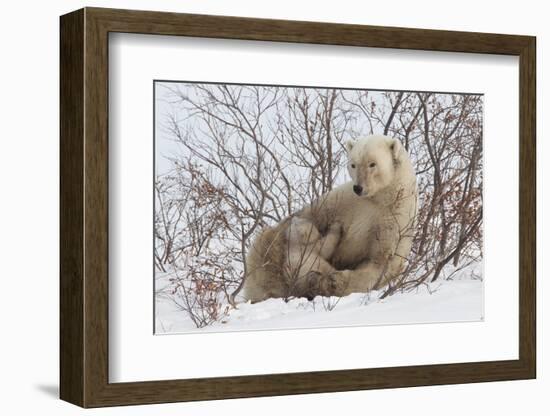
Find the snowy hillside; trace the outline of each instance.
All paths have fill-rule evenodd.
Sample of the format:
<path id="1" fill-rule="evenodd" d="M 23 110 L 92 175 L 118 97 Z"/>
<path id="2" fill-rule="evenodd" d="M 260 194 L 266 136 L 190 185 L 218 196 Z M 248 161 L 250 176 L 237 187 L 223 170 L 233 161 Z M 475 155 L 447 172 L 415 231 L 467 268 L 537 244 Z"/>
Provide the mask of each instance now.
<path id="1" fill-rule="evenodd" d="M 483 280 L 468 279 L 443 280 L 419 287 L 412 292 L 395 294 L 384 299 L 379 299 L 381 293 L 376 291 L 365 294 L 354 294 L 341 298 L 326 298 L 318 297 L 311 302 L 304 299 L 294 299 L 288 302 L 278 299 L 271 299 L 254 304 L 246 303 L 239 304 L 237 309 L 227 308 L 227 315 L 207 327 L 198 329 L 189 318 L 187 314 L 176 306 L 173 301 L 166 297 L 157 297 L 156 312 L 156 333 L 211 332 L 218 332 L 242 330 L 277 329 L 369 325 L 407 324 L 416 323 L 470 321 L 483 320 Z"/>

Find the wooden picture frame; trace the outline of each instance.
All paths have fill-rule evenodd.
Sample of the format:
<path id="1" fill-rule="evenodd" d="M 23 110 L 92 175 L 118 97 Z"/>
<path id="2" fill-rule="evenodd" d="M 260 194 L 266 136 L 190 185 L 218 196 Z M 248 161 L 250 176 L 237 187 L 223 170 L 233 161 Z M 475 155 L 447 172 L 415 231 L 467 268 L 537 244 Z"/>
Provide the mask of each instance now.
<path id="1" fill-rule="evenodd" d="M 92 8 L 86 8 L 61 16 L 60 56 L 61 76 L 60 107 L 61 159 L 60 328 L 60 395 L 62 399 L 83 407 L 91 407 L 327 392 L 536 378 L 536 155 L 535 130 L 536 125 L 535 66 L 536 41 L 534 37 L 524 36 L 306 22 Z M 305 43 L 506 55 L 518 56 L 520 69 L 519 94 L 520 221 L 519 226 L 519 360 L 514 360 L 312 372 L 120 383 L 110 383 L 108 377 L 108 139 L 108 36 L 110 32 Z"/>

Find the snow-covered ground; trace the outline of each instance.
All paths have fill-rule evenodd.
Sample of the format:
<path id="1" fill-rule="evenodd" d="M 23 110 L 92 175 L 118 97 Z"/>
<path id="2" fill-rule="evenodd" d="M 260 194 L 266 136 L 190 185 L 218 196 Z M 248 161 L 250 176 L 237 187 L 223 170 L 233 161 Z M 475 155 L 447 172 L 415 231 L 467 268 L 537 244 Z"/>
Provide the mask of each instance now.
<path id="1" fill-rule="evenodd" d="M 354 294 L 341 298 L 326 298 L 318 297 L 311 302 L 304 299 L 294 299 L 288 302 L 278 299 L 271 299 L 254 304 L 246 303 L 239 304 L 237 309 L 231 309 L 220 321 L 203 328 L 197 329 L 186 313 L 178 308 L 171 300 L 165 297 L 157 297 L 156 306 L 156 333 L 220 332 L 231 331 L 326 327 L 368 325 L 409 324 L 418 323 L 479 321 L 483 319 L 483 281 L 469 278 L 456 278 L 452 280 L 441 280 L 405 293 L 397 293 L 384 299 L 379 299 L 381 292 L 374 291 L 367 294 Z"/>

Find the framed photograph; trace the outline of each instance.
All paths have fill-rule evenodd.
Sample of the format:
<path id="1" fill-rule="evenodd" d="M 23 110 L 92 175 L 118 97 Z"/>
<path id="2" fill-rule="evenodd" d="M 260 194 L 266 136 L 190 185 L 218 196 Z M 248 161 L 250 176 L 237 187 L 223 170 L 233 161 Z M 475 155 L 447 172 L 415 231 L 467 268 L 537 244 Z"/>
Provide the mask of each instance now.
<path id="1" fill-rule="evenodd" d="M 535 37 L 91 8 L 61 16 L 61 352 L 61 399 L 85 407 L 92 407 L 536 378 L 535 171 Z"/>

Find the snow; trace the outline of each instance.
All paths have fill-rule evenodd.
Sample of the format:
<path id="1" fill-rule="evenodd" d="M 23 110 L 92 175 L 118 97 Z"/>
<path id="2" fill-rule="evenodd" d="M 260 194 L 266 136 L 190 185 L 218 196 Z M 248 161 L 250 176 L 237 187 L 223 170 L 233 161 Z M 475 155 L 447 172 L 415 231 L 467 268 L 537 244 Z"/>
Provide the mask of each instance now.
<path id="1" fill-rule="evenodd" d="M 341 298 L 317 298 L 310 302 L 305 299 L 294 299 L 288 302 L 281 299 L 270 299 L 256 304 L 240 303 L 236 309 L 226 303 L 222 305 L 216 321 L 198 329 L 187 312 L 179 307 L 173 300 L 181 302 L 171 278 L 176 278 L 187 291 L 196 290 L 189 280 L 188 268 L 206 275 L 218 276 L 221 270 L 231 270 L 229 282 L 235 282 L 243 274 L 242 263 L 234 254 L 242 251 L 239 238 L 231 240 L 231 229 L 244 221 L 248 228 L 253 220 L 247 217 L 234 219 L 230 214 L 228 227 L 223 229 L 215 227 L 216 233 L 208 237 L 208 243 L 200 254 L 186 255 L 182 249 L 178 261 L 165 267 L 166 273 L 155 272 L 155 334 L 219 332 L 303 328 L 475 321 L 483 320 L 483 286 L 481 268 L 481 253 L 476 253 L 476 245 L 469 247 L 463 257 L 474 262 L 473 267 L 445 267 L 439 280 L 404 293 L 396 293 L 384 299 L 380 299 L 382 292 L 372 292 L 368 294 L 354 294 Z M 173 90 L 178 89 L 186 96 L 198 98 L 194 83 L 157 82 L 155 86 L 156 114 L 155 137 L 157 141 L 155 165 L 157 178 L 165 178 L 174 171 L 173 157 L 183 160 L 194 157 L 187 148 L 175 140 L 168 116 L 175 116 L 185 133 L 190 128 L 194 138 L 208 146 L 215 146 L 202 119 L 193 116 L 196 110 L 188 108 L 188 104 L 175 100 Z M 265 129 L 266 139 L 280 157 L 289 176 L 297 181 L 293 186 L 297 191 L 293 195 L 302 195 L 299 185 L 310 172 L 288 154 L 287 147 L 277 140 L 267 139 L 269 129 L 278 130 L 275 121 L 279 115 L 291 125 L 284 99 L 280 108 L 272 107 L 263 111 L 261 119 Z M 347 127 L 353 136 L 379 132 L 383 126 L 375 124 L 375 129 L 362 117 L 358 116 L 353 125 Z M 229 128 L 226 142 L 229 149 L 237 154 L 249 144 Z M 388 107 L 389 103 L 383 92 L 369 91 L 370 96 L 379 108 Z M 334 185 L 346 182 L 345 157 L 343 156 L 334 178 Z M 180 189 L 176 187 L 171 199 L 179 203 L 173 207 L 184 210 Z M 286 215 L 293 211 L 283 203 L 269 208 L 279 210 Z M 237 169 L 235 177 L 238 182 L 247 183 L 247 176 Z M 186 303 L 195 309 L 204 299 L 197 301 L 187 298 Z M 291 203 L 298 209 L 305 201 L 297 197 Z M 333 151 L 343 155 L 342 147 L 335 141 Z M 243 106 L 252 105 L 246 98 L 247 92 L 243 90 Z M 186 216 L 180 227 L 185 231 L 189 225 Z M 342 90 L 352 100 L 355 92 Z M 426 171 L 420 178 L 431 175 Z M 217 235 L 226 231 L 228 235 Z M 419 156 L 413 152 L 413 159 Z M 157 243 L 165 244 L 157 238 Z"/>
<path id="2" fill-rule="evenodd" d="M 372 291 L 367 294 L 354 294 L 341 298 L 326 298 L 318 297 L 311 301 L 304 299 L 294 299 L 287 302 L 281 299 L 271 299 L 254 304 L 246 303 L 238 304 L 237 309 L 229 308 L 226 316 L 204 328 L 196 328 L 185 312 L 180 310 L 169 298 L 157 296 L 156 311 L 156 334 L 173 333 L 193 333 L 307 328 L 378 325 L 479 321 L 483 319 L 483 281 L 470 278 L 456 278 L 452 280 L 441 280 L 417 288 L 410 292 L 397 293 L 380 300 L 381 291 Z"/>

